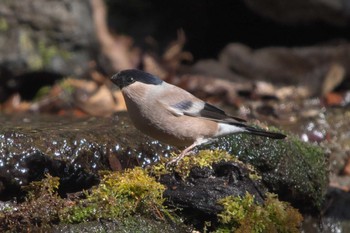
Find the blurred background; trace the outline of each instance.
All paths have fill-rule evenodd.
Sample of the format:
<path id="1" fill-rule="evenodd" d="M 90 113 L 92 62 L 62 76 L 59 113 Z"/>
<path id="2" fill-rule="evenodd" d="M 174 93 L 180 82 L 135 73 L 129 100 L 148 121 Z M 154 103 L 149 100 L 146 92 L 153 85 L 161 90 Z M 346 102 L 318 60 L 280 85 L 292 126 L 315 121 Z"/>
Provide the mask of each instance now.
<path id="1" fill-rule="evenodd" d="M 100 0 L 82 1 L 21 1 L 17 0 L 9 1 L 1 0 L 0 5 L 0 108 L 2 112 L 40 112 L 65 114 L 106 116 L 125 108 L 119 95 L 109 82 L 109 77 L 117 71 L 128 68 L 138 68 L 153 73 L 166 80 L 189 90 L 200 97 L 239 108 L 242 100 L 265 99 L 293 100 L 303 98 L 322 97 L 326 104 L 348 106 L 349 96 L 349 43 L 350 2 L 345 0 L 293 1 L 259 1 L 253 0 L 223 1 L 219 4 L 213 1 L 138 1 L 104 1 Z"/>

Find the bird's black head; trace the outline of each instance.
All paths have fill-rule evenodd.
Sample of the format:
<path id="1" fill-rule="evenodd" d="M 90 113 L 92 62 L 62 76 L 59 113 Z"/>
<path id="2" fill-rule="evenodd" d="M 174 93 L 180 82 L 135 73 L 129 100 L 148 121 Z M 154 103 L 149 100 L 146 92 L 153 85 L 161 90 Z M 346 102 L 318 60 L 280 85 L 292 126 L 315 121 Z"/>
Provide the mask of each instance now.
<path id="1" fill-rule="evenodd" d="M 144 72 L 140 70 L 132 69 L 127 69 L 129 70 L 124 70 L 119 72 L 111 77 L 111 81 L 115 84 L 121 89 L 135 82 L 141 82 L 147 84 L 156 85 L 160 85 L 163 81 L 151 74 Z"/>

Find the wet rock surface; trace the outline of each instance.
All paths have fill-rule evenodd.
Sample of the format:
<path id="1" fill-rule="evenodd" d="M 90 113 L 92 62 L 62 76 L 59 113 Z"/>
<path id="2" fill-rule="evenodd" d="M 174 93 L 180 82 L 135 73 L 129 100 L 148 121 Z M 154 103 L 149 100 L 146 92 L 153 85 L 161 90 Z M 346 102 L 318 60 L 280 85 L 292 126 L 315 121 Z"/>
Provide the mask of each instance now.
<path id="1" fill-rule="evenodd" d="M 1 115 L 2 128 L 0 133 L 1 151 L 1 197 L 3 201 L 22 196 L 22 187 L 31 181 L 42 179 L 46 173 L 60 177 L 60 193 L 74 192 L 88 188 L 98 183 L 98 170 L 119 170 L 137 165 L 146 165 L 158 161 L 160 156 L 167 156 L 175 149 L 151 139 L 139 133 L 130 123 L 126 114 L 119 114 L 109 118 L 75 118 L 41 115 Z M 235 135 L 220 139 L 218 143 L 208 146 L 213 149 L 219 148 L 236 155 L 241 159 L 254 165 L 262 175 L 263 181 L 270 191 L 278 193 L 281 199 L 290 201 L 297 206 L 305 204 L 307 208 L 313 208 L 314 201 L 322 199 L 327 183 L 323 153 L 317 153 L 318 157 L 308 157 L 308 148 L 299 145 L 289 138 L 285 140 L 267 140 L 263 138 L 246 135 Z M 245 190 L 255 193 L 258 201 L 262 201 L 263 191 L 255 183 L 248 179 L 244 170 L 234 165 L 222 163 L 214 166 L 213 170 L 194 168 L 186 183 L 175 177 L 169 177 L 163 182 L 169 184 L 168 198 L 179 205 L 189 209 L 194 207 L 197 212 L 203 216 L 208 216 L 221 210 L 213 201 L 223 194 L 227 194 L 232 191 L 237 191 L 239 196 Z M 304 126 L 300 129 L 283 126 L 292 131 L 299 132 L 302 138 L 303 132 L 310 136 L 318 129 L 322 128 L 330 133 L 344 135 L 339 131 L 330 131 L 329 125 L 321 122 L 310 134 L 310 127 Z M 327 121 L 340 127 L 337 118 L 329 118 Z M 342 140 L 346 145 L 346 137 L 341 136 Z M 227 188 L 229 184 L 234 184 L 233 188 Z M 317 194 L 313 197 L 310 193 Z M 313 118 L 306 118 L 312 121 Z M 315 176 L 318 172 L 319 177 Z"/>
<path id="2" fill-rule="evenodd" d="M 61 193 L 73 192 L 88 188 L 97 183 L 99 170 L 119 170 L 149 163 L 156 159 L 161 155 L 167 155 L 172 148 L 153 141 L 141 134 L 131 125 L 124 113 L 110 118 L 88 118 L 84 119 L 43 115 L 24 115 L 0 116 L 2 124 L 0 132 L 0 176 L 1 184 L 0 197 L 4 200 L 17 196 L 21 196 L 20 187 L 25 185 L 34 180 L 40 180 L 47 173 L 61 178 Z"/>
<path id="3" fill-rule="evenodd" d="M 138 132 L 130 123 L 126 114 L 122 114 L 109 118 L 89 118 L 85 119 L 73 118 L 65 118 L 41 115 L 3 117 L 2 122 L 6 122 L 1 131 L 1 167 L 0 172 L 2 184 L 1 196 L 5 200 L 13 195 L 20 195 L 20 187 L 34 180 L 41 180 L 46 172 L 61 178 L 61 193 L 74 192 L 91 187 L 98 182 L 98 170 L 120 170 L 138 165 L 145 165 L 159 160 L 160 156 L 167 156 L 175 149 L 151 139 Z M 319 205 L 326 182 L 326 176 L 324 158 L 320 151 L 308 150 L 306 145 L 300 145 L 291 140 L 266 140 L 265 138 L 246 135 L 235 135 L 221 139 L 216 143 L 209 146 L 213 149 L 220 149 L 225 150 L 256 166 L 263 175 L 264 181 L 274 192 L 278 192 L 284 198 L 295 203 L 312 201 L 313 205 Z M 313 158 L 316 163 L 309 163 Z M 304 177 L 300 174 L 309 174 Z"/>
<path id="4" fill-rule="evenodd" d="M 319 216 L 315 217 L 305 215 L 302 228 L 304 232 L 320 232 L 322 229 L 322 232 L 350 232 L 350 221 L 349 223 L 350 215 L 348 207 L 350 203 L 350 194 L 337 188 L 329 188 L 327 195 L 327 199 L 323 213 Z"/>

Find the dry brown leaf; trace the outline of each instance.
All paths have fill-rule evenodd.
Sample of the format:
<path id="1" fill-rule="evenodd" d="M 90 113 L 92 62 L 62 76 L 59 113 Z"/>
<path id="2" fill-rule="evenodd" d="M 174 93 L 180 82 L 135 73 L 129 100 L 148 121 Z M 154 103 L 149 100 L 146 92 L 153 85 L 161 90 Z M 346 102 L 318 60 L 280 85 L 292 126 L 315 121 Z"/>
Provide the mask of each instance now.
<path id="1" fill-rule="evenodd" d="M 185 33 L 181 28 L 177 33 L 177 40 L 171 43 L 169 46 L 165 51 L 162 57 L 162 59 L 169 70 L 173 71 L 177 70 L 182 61 L 192 61 L 193 57 L 191 53 L 184 51 L 183 50 L 184 47 L 186 42 L 186 37 Z"/>
<path id="2" fill-rule="evenodd" d="M 147 53 L 143 55 L 144 72 L 145 71 L 151 73 L 155 75 L 164 80 L 166 77 L 168 73 L 156 58 L 150 54 Z"/>
<path id="3" fill-rule="evenodd" d="M 337 93 L 331 92 L 325 95 L 325 101 L 326 105 L 331 106 L 340 106 L 342 104 L 343 100 L 343 96 Z"/>
<path id="4" fill-rule="evenodd" d="M 339 85 L 344 79 L 345 75 L 345 69 L 342 65 L 336 64 L 332 64 L 323 82 L 322 87 L 322 96 L 324 96 L 335 89 L 335 87 Z"/>
<path id="5" fill-rule="evenodd" d="M 32 104 L 26 101 L 22 101 L 19 93 L 16 93 L 11 96 L 3 103 L 2 107 L 2 111 L 9 114 L 12 113 L 25 112 L 29 110 L 31 105 Z"/>
<path id="6" fill-rule="evenodd" d="M 97 116 L 108 116 L 121 109 L 120 103 L 116 103 L 114 95 L 106 85 L 98 85 L 96 82 L 92 81 L 79 80 L 75 79 L 72 79 L 65 81 L 74 88 L 74 105 L 78 107 L 90 115 Z"/>
<path id="7" fill-rule="evenodd" d="M 348 158 L 343 169 L 343 172 L 341 172 L 345 175 L 350 176 L 350 158 Z"/>
<path id="8" fill-rule="evenodd" d="M 133 41 L 130 37 L 118 35 L 114 36 L 110 33 L 106 21 L 107 15 L 107 11 L 106 6 L 103 0 L 91 0 L 94 24 L 95 24 L 96 35 L 101 47 L 102 52 L 109 60 L 112 67 L 114 71 L 117 71 L 125 69 L 135 68 L 139 64 L 140 58 L 140 49 L 133 47 Z"/>

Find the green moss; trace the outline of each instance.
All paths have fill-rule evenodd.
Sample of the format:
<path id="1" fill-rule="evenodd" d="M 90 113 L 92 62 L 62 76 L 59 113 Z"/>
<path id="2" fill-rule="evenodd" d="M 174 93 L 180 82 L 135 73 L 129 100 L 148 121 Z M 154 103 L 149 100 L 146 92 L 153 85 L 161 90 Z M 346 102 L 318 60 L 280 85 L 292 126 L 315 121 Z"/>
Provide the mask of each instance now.
<path id="1" fill-rule="evenodd" d="M 61 95 L 60 98 L 67 98 L 67 100 L 73 97 L 71 97 L 76 90 L 76 88 L 72 83 L 72 78 L 68 77 L 59 81 L 56 85 L 61 89 L 64 94 L 65 95 Z M 48 95 L 49 95 L 52 90 L 53 87 L 51 86 L 42 86 L 37 92 L 34 98 L 34 100 L 38 100 Z"/>
<path id="2" fill-rule="evenodd" d="M 44 232 L 49 231 L 54 224 L 63 223 L 77 223 L 98 220 L 102 218 L 107 219 L 115 219 L 123 222 L 136 216 L 143 216 L 144 218 L 160 222 L 165 222 L 169 219 L 176 223 L 180 223 L 163 205 L 164 200 L 162 195 L 165 189 L 160 183 L 156 182 L 154 178 L 147 175 L 146 171 L 141 168 L 134 169 L 116 173 L 109 172 L 105 172 L 100 184 L 89 191 L 85 191 L 85 198 L 81 199 L 76 198 L 72 200 L 60 197 L 57 193 L 59 185 L 59 178 L 47 175 L 45 179 L 31 183 L 24 189 L 28 191 L 27 198 L 25 202 L 13 205 L 7 208 L 3 208 L 0 215 L 0 232 L 10 231 L 15 232 L 21 229 L 27 229 L 34 232 Z"/>
<path id="3" fill-rule="evenodd" d="M 59 45 L 49 44 L 44 40 L 39 40 L 33 37 L 30 29 L 22 28 L 19 33 L 19 47 L 21 52 L 26 56 L 28 61 L 28 65 L 32 71 L 39 70 L 44 68 L 50 65 L 53 58 L 57 56 L 63 58 L 65 61 L 71 57 L 71 53 L 64 49 L 59 47 Z"/>
<path id="4" fill-rule="evenodd" d="M 6 32 L 9 28 L 8 22 L 7 22 L 6 18 L 1 17 L 0 20 L 0 32 Z"/>
<path id="5" fill-rule="evenodd" d="M 30 68 L 30 69 L 35 70 L 42 68 L 42 62 L 40 57 L 38 53 L 37 52 L 35 43 L 31 37 L 30 34 L 30 30 L 25 28 L 24 28 L 19 31 L 19 48 L 21 52 L 22 53 L 26 56 L 28 56 L 28 64 Z"/>
<path id="6" fill-rule="evenodd" d="M 312 211 L 318 211 L 322 205 L 324 199 L 324 195 L 327 189 L 328 181 L 328 172 L 327 157 L 321 147 L 317 145 L 304 142 L 292 135 L 288 135 L 286 139 L 281 140 L 277 140 L 245 134 L 236 134 L 221 138 L 218 142 L 209 147 L 219 148 L 227 151 L 231 154 L 237 155 L 240 160 L 246 163 L 252 164 L 260 173 L 264 182 L 271 192 L 288 194 L 287 198 L 292 201 L 295 206 L 307 208 Z"/>
<path id="7" fill-rule="evenodd" d="M 34 200 L 41 197 L 40 196 L 44 193 L 47 194 L 51 196 L 56 196 L 56 192 L 59 187 L 59 178 L 57 177 L 53 177 L 48 174 L 47 174 L 45 179 L 44 179 L 40 181 L 34 181 L 32 182 L 28 185 L 23 188 L 23 189 L 28 191 L 28 197 L 31 201 L 32 199 Z"/>
<path id="8" fill-rule="evenodd" d="M 303 219 L 300 213 L 288 203 L 280 201 L 277 198 L 275 194 L 268 193 L 264 205 L 259 205 L 254 202 L 254 197 L 248 193 L 246 193 L 245 197 L 237 197 L 229 196 L 222 199 L 218 202 L 225 208 L 218 216 L 220 224 L 219 228 L 215 232 L 219 233 L 228 232 L 248 232 L 252 233 L 269 232 L 289 233 L 299 232 L 299 227 Z"/>
<path id="9" fill-rule="evenodd" d="M 246 164 L 242 162 L 236 157 L 222 150 L 201 150 L 198 154 L 185 156 L 182 160 L 179 161 L 177 165 L 173 167 L 169 167 L 165 164 L 173 158 L 166 159 L 162 158 L 161 162 L 155 165 L 150 168 L 152 174 L 158 177 L 165 174 L 168 174 L 174 171 L 179 174 L 183 178 L 187 178 L 190 172 L 193 167 L 198 167 L 202 168 L 207 167 L 212 168 L 212 164 L 217 163 L 224 161 L 226 162 L 230 161 L 241 164 L 244 167 L 248 169 L 250 178 L 256 180 L 261 178 L 256 171 L 252 165 Z M 173 156 L 179 156 L 174 154 Z"/>
<path id="10" fill-rule="evenodd" d="M 49 65 L 53 57 L 58 56 L 62 57 L 64 59 L 69 59 L 71 55 L 70 54 L 68 51 L 62 49 L 57 46 L 53 45 L 49 45 L 47 44 L 43 41 L 39 41 L 37 45 L 37 46 L 42 63 L 42 67 Z"/>
<path id="11" fill-rule="evenodd" d="M 57 227 L 55 227 L 55 232 L 71 232 L 100 233 L 180 233 L 188 233 L 192 232 L 190 227 L 187 227 L 184 225 L 165 224 L 163 221 L 159 221 L 151 219 L 146 216 L 138 215 L 127 217 L 121 219 L 108 221 L 96 221 L 84 222 L 77 224 L 61 224 Z"/>
<path id="12" fill-rule="evenodd" d="M 52 87 L 50 86 L 44 86 L 40 88 L 35 95 L 34 100 L 38 100 L 46 96 L 50 93 Z"/>
<path id="13" fill-rule="evenodd" d="M 64 78 L 66 79 L 61 80 L 58 84 L 67 95 L 72 95 L 76 90 L 74 86 L 72 85 L 71 80 L 73 79 L 69 78 Z"/>
<path id="14" fill-rule="evenodd" d="M 25 202 L 15 205 L 11 208 L 5 209 L 0 217 L 0 232 L 8 231 L 13 232 L 20 231 L 24 229 L 28 231 L 36 231 L 40 228 L 43 231 L 59 221 L 59 213 L 67 203 L 58 196 L 56 191 L 59 185 L 59 178 L 47 175 L 46 178 L 40 181 L 34 181 L 24 188 L 28 191 L 27 199 Z"/>
<path id="15" fill-rule="evenodd" d="M 164 200 L 162 194 L 165 189 L 166 188 L 151 177 L 141 168 L 134 168 L 136 169 L 126 171 L 122 173 L 109 173 L 104 176 L 99 186 L 93 189 L 88 194 L 86 191 L 86 199 L 81 201 L 75 205 L 67 208 L 61 216 L 61 219 L 66 222 L 79 222 L 99 219 L 102 218 L 119 218 L 129 216 L 138 213 L 162 219 L 167 212 L 162 205 Z"/>

